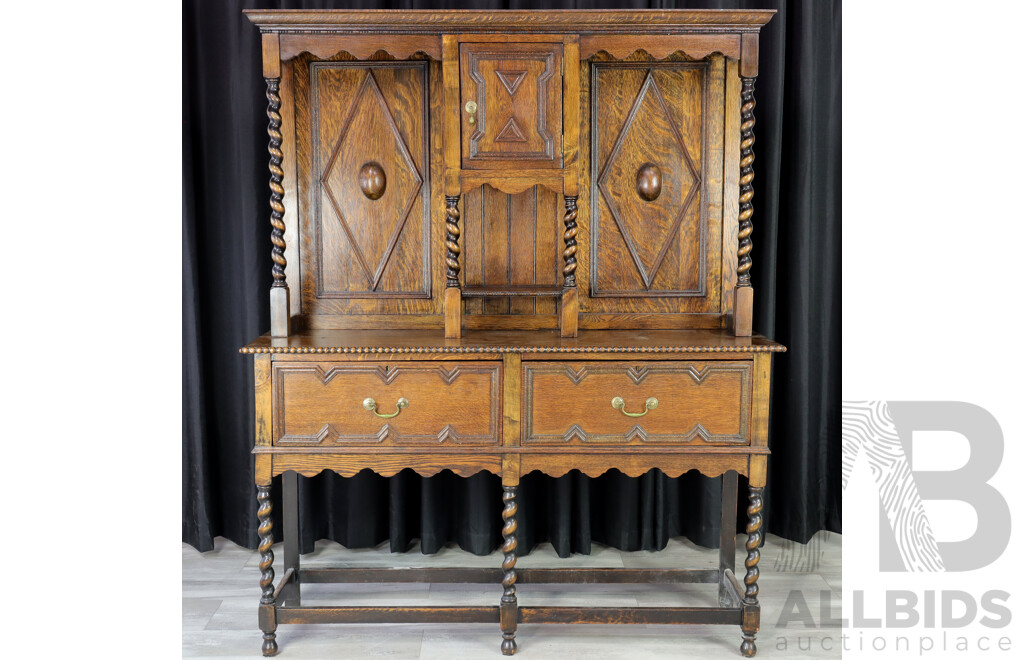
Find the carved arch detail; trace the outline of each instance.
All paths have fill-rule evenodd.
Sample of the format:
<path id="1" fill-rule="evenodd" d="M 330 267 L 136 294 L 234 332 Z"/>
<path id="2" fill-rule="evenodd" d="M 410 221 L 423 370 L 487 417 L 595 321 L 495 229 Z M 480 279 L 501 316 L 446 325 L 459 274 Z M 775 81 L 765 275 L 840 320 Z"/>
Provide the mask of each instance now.
<path id="1" fill-rule="evenodd" d="M 307 53 L 319 59 L 331 59 L 341 53 L 347 53 L 358 60 L 376 59 L 382 53 L 396 60 L 410 59 L 413 55 L 421 54 L 438 61 L 442 60 L 440 35 L 410 35 L 384 40 L 375 35 L 297 35 L 282 34 L 280 40 L 280 56 L 283 61 Z"/>

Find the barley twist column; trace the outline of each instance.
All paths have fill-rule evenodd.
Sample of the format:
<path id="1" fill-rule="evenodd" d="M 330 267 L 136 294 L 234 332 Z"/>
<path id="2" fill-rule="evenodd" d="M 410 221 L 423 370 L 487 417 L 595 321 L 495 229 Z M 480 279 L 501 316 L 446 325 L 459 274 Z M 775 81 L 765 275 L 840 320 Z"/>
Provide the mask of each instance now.
<path id="1" fill-rule="evenodd" d="M 282 168 L 283 156 L 281 148 L 282 143 L 280 107 L 281 109 L 281 100 L 278 94 L 279 88 L 279 78 L 266 78 L 268 106 L 267 113 L 268 119 L 269 153 L 271 223 L 272 261 L 273 287 L 287 287 L 285 269 L 287 263 L 284 254 L 286 245 L 284 237 L 285 227 L 283 219 L 285 209 L 283 203 L 284 192 L 283 183 L 284 172 Z"/>
<path id="2" fill-rule="evenodd" d="M 516 536 L 517 526 L 516 516 L 517 512 L 516 496 L 517 486 L 503 486 L 503 498 L 504 506 L 501 514 L 504 521 L 502 532 L 504 540 L 502 548 L 504 555 L 502 566 L 504 573 L 502 581 L 503 593 L 501 600 L 500 617 L 503 640 L 501 644 L 501 650 L 504 655 L 513 655 L 517 649 L 515 638 L 517 623 L 516 573 L 515 569 L 517 540 Z"/>
<path id="3" fill-rule="evenodd" d="M 461 195 L 446 195 L 446 226 L 446 238 L 445 242 L 446 252 L 445 260 L 446 266 L 446 285 L 444 297 L 445 333 L 445 338 L 460 338 L 462 330 L 462 292 L 460 286 L 460 250 L 458 241 L 461 233 L 459 225 L 460 215 L 458 205 Z"/>
<path id="4" fill-rule="evenodd" d="M 461 251 L 458 243 L 461 233 L 459 225 L 460 213 L 458 206 L 460 195 L 446 196 L 446 264 L 447 268 L 446 279 L 446 286 L 452 288 L 458 288 L 460 284 L 459 276 L 461 271 L 460 260 Z"/>
<path id="5" fill-rule="evenodd" d="M 283 155 L 281 148 L 282 142 L 279 86 L 280 78 L 265 78 L 267 86 L 266 96 L 268 101 L 267 114 L 268 118 L 270 189 L 272 260 L 271 317 L 271 336 L 288 336 L 290 331 L 289 295 L 285 269 L 287 263 L 284 253 L 286 247 L 284 218 Z"/>
<path id="6" fill-rule="evenodd" d="M 762 533 L 763 487 L 750 486 L 749 491 L 749 504 L 747 509 L 748 519 L 746 530 L 748 536 L 746 544 L 747 556 L 745 561 L 746 573 L 744 577 L 745 591 L 743 597 L 743 610 L 754 610 L 755 616 L 748 618 L 745 613 L 743 620 L 743 641 L 740 648 L 742 654 L 746 657 L 753 657 L 756 653 L 755 637 L 759 626 L 759 619 L 758 588 L 757 581 L 759 574 L 758 564 L 760 559 L 760 553 L 759 548 L 762 541 Z"/>
<path id="7" fill-rule="evenodd" d="M 751 218 L 753 213 L 752 199 L 754 194 L 752 183 L 754 177 L 753 164 L 755 156 L 753 150 L 755 139 L 753 130 L 755 123 L 754 109 L 756 104 L 754 97 L 754 77 L 743 77 L 742 81 L 741 106 L 740 177 L 738 245 L 737 287 L 751 287 L 750 277 L 752 242 L 750 237 L 753 230 Z"/>
<path id="8" fill-rule="evenodd" d="M 270 484 L 265 485 L 257 485 L 257 500 L 259 505 L 257 510 L 260 560 L 259 564 L 260 574 L 260 585 L 262 593 L 260 601 L 261 606 L 268 606 L 272 609 L 275 604 L 274 589 L 273 583 L 275 574 L 273 568 L 274 555 L 272 550 L 273 540 L 273 530 L 272 515 L 273 507 L 270 496 Z M 276 639 L 276 625 L 273 621 L 266 623 L 261 615 L 261 628 L 263 632 L 263 638 L 262 651 L 264 656 L 274 656 L 278 650 Z"/>
<path id="9" fill-rule="evenodd" d="M 564 264 L 563 271 L 565 287 L 576 287 L 577 245 L 576 237 L 578 232 L 577 219 L 578 213 L 577 204 L 578 196 L 565 196 L 565 212 L 563 220 L 565 228 L 563 236 L 564 244 L 563 254 Z"/>

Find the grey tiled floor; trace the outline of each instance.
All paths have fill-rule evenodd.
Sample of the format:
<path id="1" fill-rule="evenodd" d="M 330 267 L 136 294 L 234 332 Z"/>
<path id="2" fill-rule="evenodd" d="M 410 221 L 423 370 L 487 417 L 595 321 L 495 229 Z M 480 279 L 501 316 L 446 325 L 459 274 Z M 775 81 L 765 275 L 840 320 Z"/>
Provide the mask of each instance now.
<path id="1" fill-rule="evenodd" d="M 258 555 L 218 537 L 215 550 L 202 554 L 183 544 L 182 650 L 185 657 L 260 657 L 261 636 L 257 628 Z M 823 603 L 837 619 L 841 614 L 841 536 L 822 531 L 804 546 L 769 535 L 762 551 L 760 584 L 762 609 L 757 657 L 839 658 L 838 645 L 838 628 L 805 628 L 800 622 L 781 629 L 776 624 L 790 594 L 797 589 L 816 619 Z M 497 626 L 488 624 L 286 625 L 277 629 L 282 658 L 366 658 L 379 657 L 435 659 L 501 658 Z M 555 658 L 559 660 L 627 658 L 647 659 L 688 657 L 739 658 L 740 630 L 732 626 L 702 626 L 522 625 L 517 633 L 518 657 L 527 660 Z M 519 602 L 524 605 L 691 606 L 717 605 L 717 585 L 518 585 Z M 501 594 L 499 585 L 398 584 L 304 585 L 303 604 L 428 605 L 495 605 Z M 716 568 L 718 551 L 701 548 L 684 539 L 673 539 L 664 551 L 627 553 L 595 544 L 591 555 L 559 559 L 548 544 L 519 559 L 518 567 L 657 567 Z M 333 542 L 319 541 L 313 554 L 302 556 L 303 566 L 501 566 L 500 553 L 481 558 L 451 547 L 431 557 L 420 554 L 417 547 L 402 555 L 389 553 L 386 543 L 376 549 L 348 550 Z M 738 536 L 737 567 L 742 578 L 745 535 Z M 274 546 L 278 559 L 283 548 Z"/>

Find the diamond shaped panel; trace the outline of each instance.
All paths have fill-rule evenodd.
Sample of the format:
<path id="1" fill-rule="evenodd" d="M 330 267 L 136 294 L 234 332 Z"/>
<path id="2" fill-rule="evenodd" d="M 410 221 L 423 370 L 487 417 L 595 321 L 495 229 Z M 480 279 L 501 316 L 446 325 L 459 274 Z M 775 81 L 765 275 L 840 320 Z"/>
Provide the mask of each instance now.
<path id="1" fill-rule="evenodd" d="M 598 187 L 612 215 L 645 287 L 649 290 L 670 246 L 677 236 L 680 225 L 700 187 L 701 179 L 679 130 L 668 109 L 652 72 L 648 72 L 599 177 Z M 636 173 L 646 162 L 652 162 L 660 168 L 662 175 L 661 193 L 654 201 L 645 201 L 636 193 Z M 644 243 L 638 243 L 634 237 L 644 236 Z"/>
<path id="2" fill-rule="evenodd" d="M 321 183 L 371 289 L 377 288 L 422 185 L 422 178 L 372 72 L 368 71 L 353 99 L 349 113 L 337 138 L 334 149 L 321 178 Z M 382 164 L 387 183 L 382 197 L 371 200 L 359 189 L 359 172 L 363 165 L 372 162 Z"/>

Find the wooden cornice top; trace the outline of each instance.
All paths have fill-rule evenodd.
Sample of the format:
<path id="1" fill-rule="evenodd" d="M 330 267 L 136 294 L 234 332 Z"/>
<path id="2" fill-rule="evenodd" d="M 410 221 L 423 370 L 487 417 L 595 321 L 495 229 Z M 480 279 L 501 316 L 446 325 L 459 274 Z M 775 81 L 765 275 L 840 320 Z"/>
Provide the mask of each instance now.
<path id="1" fill-rule="evenodd" d="M 637 354 L 690 353 L 758 353 L 786 351 L 786 347 L 762 336 L 738 337 L 721 330 L 581 330 L 577 338 L 561 338 L 556 331 L 466 331 L 461 339 L 446 339 L 442 329 L 434 330 L 309 330 L 284 338 L 273 338 L 266 334 L 239 350 L 245 354 L 269 353 L 276 354 L 421 354 L 445 353 L 462 354 L 529 353 L 624 353 Z"/>
<path id="2" fill-rule="evenodd" d="M 649 10 L 311 10 L 244 10 L 245 15 L 264 32 L 428 33 L 505 32 L 566 32 L 578 34 L 619 32 L 646 33 L 689 33 L 756 32 L 773 18 L 776 10 Z"/>

